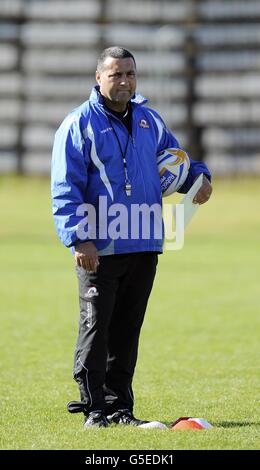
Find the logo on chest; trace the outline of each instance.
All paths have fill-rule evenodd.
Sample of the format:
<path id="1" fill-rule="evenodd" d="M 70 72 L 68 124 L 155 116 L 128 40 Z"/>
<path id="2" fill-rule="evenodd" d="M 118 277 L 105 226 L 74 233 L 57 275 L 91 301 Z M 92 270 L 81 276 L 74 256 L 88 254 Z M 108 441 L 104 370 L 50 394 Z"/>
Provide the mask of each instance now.
<path id="1" fill-rule="evenodd" d="M 150 126 L 148 122 L 144 119 L 141 119 L 139 122 L 139 126 L 142 128 L 148 128 L 146 129 L 150 128 Z"/>

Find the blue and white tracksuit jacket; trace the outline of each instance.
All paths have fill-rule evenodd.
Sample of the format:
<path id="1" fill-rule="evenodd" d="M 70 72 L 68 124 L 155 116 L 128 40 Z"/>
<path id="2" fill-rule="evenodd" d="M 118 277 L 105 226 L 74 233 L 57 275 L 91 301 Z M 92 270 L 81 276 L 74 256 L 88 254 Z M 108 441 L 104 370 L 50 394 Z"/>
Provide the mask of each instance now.
<path id="1" fill-rule="evenodd" d="M 156 157 L 160 151 L 170 147 L 179 148 L 179 143 L 158 114 L 144 105 L 148 101 L 140 95 L 135 95 L 131 101 L 132 109 L 132 135 L 128 140 L 129 134 L 123 123 L 105 108 L 103 99 L 97 85 L 92 91 L 89 100 L 71 112 L 64 120 L 55 135 L 52 163 L 52 190 L 53 214 L 59 238 L 65 246 L 72 247 L 81 241 L 92 240 L 96 246 L 100 255 L 149 251 L 162 252 L 163 236 L 159 237 L 153 232 L 152 223 L 149 237 L 137 236 L 131 236 L 131 220 L 123 237 L 111 237 L 109 231 L 99 236 L 99 226 L 103 219 L 98 216 L 100 209 L 100 199 L 104 201 L 108 215 L 106 223 L 110 224 L 118 216 L 116 204 L 123 205 L 130 214 L 131 205 L 135 204 L 158 205 L 162 206 L 162 197 Z M 204 173 L 210 180 L 210 173 L 204 163 L 191 160 L 188 177 L 179 192 L 187 192 L 199 174 Z M 128 176 L 132 186 L 131 196 L 127 196 L 125 190 L 125 170 L 119 140 L 123 151 L 127 145 L 126 160 Z M 82 204 L 89 204 L 96 209 L 96 217 L 88 220 L 89 211 L 84 212 Z M 79 236 L 79 227 L 84 226 L 85 236 Z M 97 224 L 92 231 L 89 225 Z"/>

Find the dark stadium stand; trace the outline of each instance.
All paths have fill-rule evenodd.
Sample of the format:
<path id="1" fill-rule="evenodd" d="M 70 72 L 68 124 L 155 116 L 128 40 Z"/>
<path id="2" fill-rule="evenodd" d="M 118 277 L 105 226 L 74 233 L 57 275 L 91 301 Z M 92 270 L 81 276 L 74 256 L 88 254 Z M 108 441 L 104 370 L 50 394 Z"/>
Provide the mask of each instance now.
<path id="1" fill-rule="evenodd" d="M 133 51 L 138 65 L 138 91 L 149 98 L 149 104 L 158 110 L 193 157 L 205 159 L 215 174 L 260 173 L 260 134 L 259 130 L 260 114 L 260 2 L 255 0 L 242 1 L 234 0 L 185 0 L 181 1 L 151 0 L 77 0 L 71 2 L 63 0 L 0 0 L 0 172 L 14 171 L 48 173 L 50 169 L 51 148 L 55 131 L 66 113 L 86 99 L 95 81 L 94 76 L 97 56 L 102 49 L 110 45 L 119 44 Z"/>

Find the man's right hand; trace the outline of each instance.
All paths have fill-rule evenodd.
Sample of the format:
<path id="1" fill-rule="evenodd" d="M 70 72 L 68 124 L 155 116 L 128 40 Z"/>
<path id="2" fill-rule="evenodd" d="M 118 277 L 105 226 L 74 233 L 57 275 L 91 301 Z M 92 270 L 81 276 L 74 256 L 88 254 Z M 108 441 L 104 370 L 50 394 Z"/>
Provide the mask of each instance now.
<path id="1" fill-rule="evenodd" d="M 93 242 L 89 241 L 78 244 L 78 245 L 75 246 L 75 253 L 74 257 L 77 265 L 85 269 L 89 272 L 96 272 L 99 264 L 97 250 Z"/>

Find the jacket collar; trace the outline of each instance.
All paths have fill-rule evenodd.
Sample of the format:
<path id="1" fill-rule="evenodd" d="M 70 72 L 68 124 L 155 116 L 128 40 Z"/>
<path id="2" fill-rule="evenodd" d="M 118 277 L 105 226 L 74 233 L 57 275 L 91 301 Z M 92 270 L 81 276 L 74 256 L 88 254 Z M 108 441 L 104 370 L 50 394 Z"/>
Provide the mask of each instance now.
<path id="1" fill-rule="evenodd" d="M 92 90 L 89 99 L 91 103 L 96 104 L 104 105 L 104 99 L 100 93 L 99 91 L 100 89 L 99 85 L 97 85 L 92 88 Z M 148 100 L 141 95 L 142 94 L 135 93 L 133 97 L 130 101 L 132 105 L 141 105 L 147 103 Z"/>

